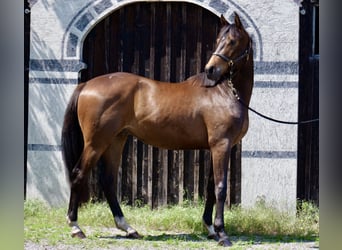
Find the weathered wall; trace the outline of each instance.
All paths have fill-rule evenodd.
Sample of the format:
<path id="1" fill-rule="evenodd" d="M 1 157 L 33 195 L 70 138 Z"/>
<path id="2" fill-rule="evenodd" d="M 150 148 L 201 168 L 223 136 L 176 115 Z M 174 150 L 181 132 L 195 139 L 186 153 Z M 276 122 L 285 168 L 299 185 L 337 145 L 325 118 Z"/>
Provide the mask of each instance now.
<path id="1" fill-rule="evenodd" d="M 78 81 L 79 71 L 86 66 L 81 59 L 83 40 L 94 25 L 107 15 L 132 1 L 101 0 L 97 1 L 74 0 L 70 1 L 48 0 L 35 1 L 31 9 L 31 37 L 29 87 L 28 157 L 27 198 L 39 198 L 53 205 L 65 204 L 68 200 L 68 189 L 60 149 L 60 135 L 64 112 L 68 100 Z M 299 20 L 298 7 L 294 1 L 272 0 L 258 0 L 254 1 L 242 0 L 209 0 L 201 1 L 186 1 L 202 6 L 217 15 L 223 14 L 232 21 L 232 12 L 237 11 L 253 38 L 255 49 L 255 85 L 251 103 L 252 107 L 275 118 L 293 121 L 297 120 L 298 98 L 298 40 Z M 243 140 L 242 149 L 242 204 L 249 207 L 261 198 L 281 208 L 294 211 L 296 202 L 297 133 L 297 126 L 277 124 L 263 119 L 251 113 L 249 131 Z"/>

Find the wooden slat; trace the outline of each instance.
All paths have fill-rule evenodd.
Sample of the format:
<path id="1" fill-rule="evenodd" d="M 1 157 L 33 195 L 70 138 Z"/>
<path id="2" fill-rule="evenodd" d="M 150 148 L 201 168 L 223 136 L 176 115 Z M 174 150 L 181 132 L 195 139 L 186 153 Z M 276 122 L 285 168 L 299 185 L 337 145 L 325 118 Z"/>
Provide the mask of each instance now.
<path id="1" fill-rule="evenodd" d="M 227 191 L 227 204 L 229 207 L 234 204 L 238 204 L 241 203 L 241 142 L 240 142 L 232 148 L 231 153 L 231 157 L 229 171 L 228 185 L 229 189 Z"/>
<path id="2" fill-rule="evenodd" d="M 143 145 L 143 152 L 142 173 L 142 187 L 141 185 L 142 193 L 142 201 L 152 207 L 152 161 L 153 157 L 152 152 L 152 147 L 149 145 Z"/>

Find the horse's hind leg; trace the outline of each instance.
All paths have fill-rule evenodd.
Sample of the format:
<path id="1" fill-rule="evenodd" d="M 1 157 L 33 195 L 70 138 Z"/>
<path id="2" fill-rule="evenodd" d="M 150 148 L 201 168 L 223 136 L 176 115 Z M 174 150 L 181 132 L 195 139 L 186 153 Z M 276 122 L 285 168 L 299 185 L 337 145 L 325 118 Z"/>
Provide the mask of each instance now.
<path id="1" fill-rule="evenodd" d="M 82 197 L 85 191 L 87 192 L 88 188 L 88 180 L 89 170 L 95 165 L 98 160 L 100 156 L 100 152 L 94 148 L 91 145 L 85 146 L 80 158 L 75 167 L 72 173 L 73 177 L 72 178 L 69 206 L 67 218 L 69 226 L 73 229 L 71 233 L 72 237 L 85 238 L 85 235 L 78 225 L 77 221 L 78 217 L 78 208 L 81 201 L 83 200 Z"/>
<path id="2" fill-rule="evenodd" d="M 126 140 L 126 136 L 122 136 L 120 137 L 116 137 L 110 147 L 106 150 L 102 156 L 102 159 L 104 163 L 104 168 L 100 176 L 100 182 L 104 192 L 106 198 L 108 202 L 113 215 L 116 226 L 123 231 L 127 232 L 127 237 L 134 238 L 138 238 L 140 237 L 136 230 L 131 227 L 126 221 L 116 196 L 117 184 L 118 172 L 121 160 L 122 151 Z"/>

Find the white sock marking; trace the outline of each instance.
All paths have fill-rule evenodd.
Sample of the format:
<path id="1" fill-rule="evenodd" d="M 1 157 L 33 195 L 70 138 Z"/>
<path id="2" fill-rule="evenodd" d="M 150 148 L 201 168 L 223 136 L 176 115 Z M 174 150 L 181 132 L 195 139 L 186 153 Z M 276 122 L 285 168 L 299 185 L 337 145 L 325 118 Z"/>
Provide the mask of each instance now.
<path id="1" fill-rule="evenodd" d="M 117 227 L 122 230 L 128 233 L 129 234 L 137 233 L 136 232 L 136 230 L 131 227 L 126 221 L 124 217 L 115 217 L 115 222 Z"/>
<path id="2" fill-rule="evenodd" d="M 80 232 L 82 232 L 82 231 L 79 226 L 77 222 L 78 221 L 70 221 L 69 217 L 67 215 L 67 220 L 68 224 L 71 228 L 71 232 L 72 234 L 76 234 Z"/>

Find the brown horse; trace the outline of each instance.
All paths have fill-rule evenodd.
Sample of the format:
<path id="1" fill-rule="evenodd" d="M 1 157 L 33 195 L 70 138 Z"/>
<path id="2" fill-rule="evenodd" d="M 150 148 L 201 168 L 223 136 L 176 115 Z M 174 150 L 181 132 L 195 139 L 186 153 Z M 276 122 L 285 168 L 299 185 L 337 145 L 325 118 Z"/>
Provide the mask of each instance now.
<path id="1" fill-rule="evenodd" d="M 248 110 L 239 103 L 238 98 L 249 104 L 253 85 L 253 55 L 251 39 L 241 23 L 239 16 L 235 13 L 235 21 L 232 25 L 221 15 L 222 27 L 218 35 L 216 49 L 205 68 L 205 72 L 191 77 L 185 81 L 177 84 L 160 82 L 128 73 L 116 73 L 100 76 L 78 86 L 73 94 L 66 110 L 62 132 L 63 157 L 68 170 L 71 187 L 70 202 L 67 216 L 68 222 L 72 229 L 72 235 L 81 238 L 86 237 L 77 223 L 78 206 L 86 199 L 89 170 L 96 166 L 99 159 L 103 159 L 105 167 L 104 174 L 100 181 L 114 218 L 117 227 L 127 232 L 128 237 L 139 237 L 137 231 L 127 224 L 116 196 L 117 179 L 123 148 L 128 135 L 133 135 L 147 144 L 167 149 L 210 149 L 212 156 L 212 167 L 209 178 L 203 221 L 209 232 L 209 236 L 225 246 L 232 245 L 224 229 L 224 203 L 226 198 L 228 166 L 231 148 L 244 136 L 248 128 Z M 214 224 L 212 218 L 213 208 L 216 203 L 216 211 Z"/>

